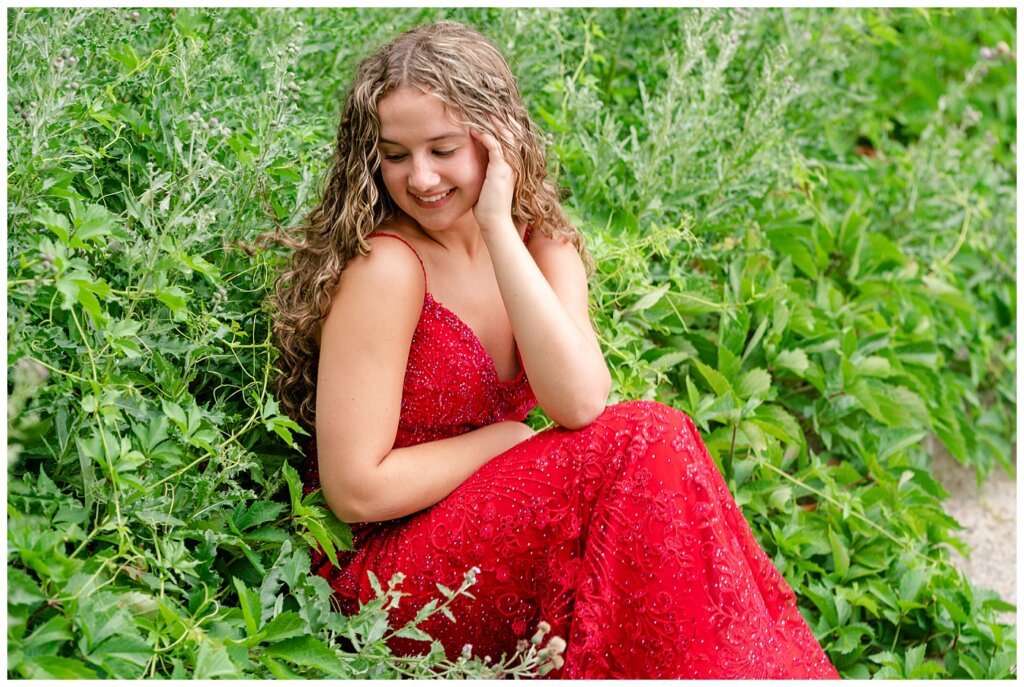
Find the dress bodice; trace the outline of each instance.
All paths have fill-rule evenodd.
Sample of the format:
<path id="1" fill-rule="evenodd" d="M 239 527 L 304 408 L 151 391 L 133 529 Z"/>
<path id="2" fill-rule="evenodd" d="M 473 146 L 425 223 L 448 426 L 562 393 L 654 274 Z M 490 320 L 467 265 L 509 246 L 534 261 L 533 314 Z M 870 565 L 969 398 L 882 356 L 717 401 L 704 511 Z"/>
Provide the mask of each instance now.
<path id="1" fill-rule="evenodd" d="M 513 380 L 503 381 L 498 378 L 493 360 L 471 328 L 427 291 L 424 296 L 423 309 L 412 339 L 404 381 L 398 430 L 395 443 L 396 448 L 447 438 L 499 421 L 523 421 L 536 402 L 520 360 L 520 373 Z"/>

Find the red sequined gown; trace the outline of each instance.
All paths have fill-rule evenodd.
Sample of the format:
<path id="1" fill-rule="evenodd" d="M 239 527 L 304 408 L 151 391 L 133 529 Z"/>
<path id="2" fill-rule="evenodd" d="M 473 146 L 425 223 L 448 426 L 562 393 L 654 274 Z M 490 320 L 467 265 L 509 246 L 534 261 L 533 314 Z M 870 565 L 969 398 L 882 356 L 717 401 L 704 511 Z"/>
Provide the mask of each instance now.
<path id="1" fill-rule="evenodd" d="M 397 520 L 353 526 L 355 551 L 339 553 L 339 568 L 315 551 L 312 569 L 329 582 L 346 614 L 373 596 L 366 572 L 371 570 L 384 582 L 397 572 L 406 574 L 401 590 L 409 594 L 393 614 L 393 628 L 403 624 L 431 598 L 439 598 L 436 582 L 456 589 L 471 566 L 480 568 L 472 599 L 460 597 L 453 608 L 457 624 L 438 614 L 421 626 L 455 658 L 468 643 L 477 656 L 511 654 L 519 640 L 531 636 L 542 619 L 567 642 L 564 668 L 548 675 L 565 678 L 772 678 L 839 677 L 796 607 L 793 592 L 759 547 L 691 420 L 679 411 L 650 401 L 614 404 L 584 430 L 549 429 L 493 458 L 437 505 Z M 395 448 L 456 436 L 499 420 L 522 421 L 536 403 L 524 372 L 510 381 L 499 380 L 493 362 L 471 329 L 427 291 L 410 347 Z M 426 652 L 426 643 L 402 639 L 391 645 L 395 651 L 409 654 Z M 305 471 L 306 491 L 318 488 L 315 452 Z"/>

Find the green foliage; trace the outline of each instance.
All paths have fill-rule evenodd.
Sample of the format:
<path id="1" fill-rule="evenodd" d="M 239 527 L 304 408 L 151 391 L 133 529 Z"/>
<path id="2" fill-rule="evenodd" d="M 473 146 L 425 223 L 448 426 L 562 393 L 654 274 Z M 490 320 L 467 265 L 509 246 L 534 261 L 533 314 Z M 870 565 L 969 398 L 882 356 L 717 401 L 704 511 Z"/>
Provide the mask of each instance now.
<path id="1" fill-rule="evenodd" d="M 441 16 L 468 21 L 495 38 L 519 76 L 528 107 L 550 136 L 550 161 L 598 261 L 592 283 L 595 319 L 614 378 L 613 399 L 655 398 L 685 410 L 697 422 L 763 546 L 792 585 L 817 636 L 844 677 L 1003 677 L 1016 674 L 1014 628 L 999 620 L 1010 605 L 973 585 L 949 564 L 948 548 L 962 549 L 922 443 L 933 436 L 983 480 L 997 462 L 1012 472 L 1015 417 L 1015 63 L 998 42 L 1016 43 L 1013 10 L 420 10 L 244 11 L 155 9 L 13 10 L 9 13 L 8 192 L 8 675 L 33 678 L 454 677 L 530 676 L 551 670 L 552 653 L 532 644 L 498 660 L 465 656 L 453 661 L 416 625 L 391 629 L 387 615 L 402 601 L 398 577 L 351 618 L 332 611 L 327 582 L 309 574 L 309 546 L 334 554 L 351 546 L 349 530 L 325 509 L 319 493 L 303 495 L 296 465 L 303 431 L 281 412 L 269 389 L 275 358 L 263 303 L 282 256 L 246 246 L 260 232 L 297 221 L 314 200 L 332 139 L 340 94 L 359 56 L 397 31 Z M 418 622 L 442 612 L 473 583 L 472 575 L 419 611 Z M 423 657 L 394 657 L 385 644 L 392 634 L 424 641 Z"/>

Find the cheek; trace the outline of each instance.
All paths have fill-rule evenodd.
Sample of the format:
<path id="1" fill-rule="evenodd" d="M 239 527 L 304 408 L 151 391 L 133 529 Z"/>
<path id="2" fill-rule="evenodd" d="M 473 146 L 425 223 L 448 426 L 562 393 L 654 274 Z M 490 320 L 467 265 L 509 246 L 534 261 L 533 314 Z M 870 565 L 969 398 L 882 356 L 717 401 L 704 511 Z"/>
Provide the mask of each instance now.
<path id="1" fill-rule="evenodd" d="M 390 165 L 381 165 L 381 178 L 385 188 L 392 197 L 397 196 L 400 189 L 400 185 L 401 174 L 393 169 L 389 169 Z"/>
<path id="2" fill-rule="evenodd" d="M 486 148 L 481 144 L 475 142 L 473 153 L 469 158 L 467 166 L 467 175 L 472 181 L 472 186 L 478 189 L 481 188 L 486 177 L 486 171 L 488 163 L 488 154 Z"/>

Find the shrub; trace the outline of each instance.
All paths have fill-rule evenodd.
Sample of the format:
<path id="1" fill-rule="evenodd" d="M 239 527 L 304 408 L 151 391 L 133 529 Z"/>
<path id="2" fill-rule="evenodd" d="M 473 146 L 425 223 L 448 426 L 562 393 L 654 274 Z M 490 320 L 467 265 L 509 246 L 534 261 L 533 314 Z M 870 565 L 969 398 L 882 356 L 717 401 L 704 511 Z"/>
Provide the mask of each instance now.
<path id="1" fill-rule="evenodd" d="M 8 649 L 10 677 L 264 677 L 529 676 L 551 669 L 551 653 L 527 646 L 499 661 L 470 656 L 452 662 L 416 627 L 389 628 L 388 612 L 402 598 L 396 578 L 354 617 L 332 611 L 328 585 L 308 572 L 310 545 L 334 553 L 351 545 L 348 530 L 325 510 L 318 494 L 303 498 L 294 467 L 302 434 L 268 392 L 275 357 L 263 301 L 282 256 L 247 245 L 261 232 L 298 221 L 317 193 L 344 85 L 359 56 L 400 29 L 445 16 L 470 22 L 496 38 L 519 75 L 529 108 L 551 135 L 552 167 L 569 193 L 566 206 L 588 236 L 598 262 L 593 281 L 595 319 L 614 378 L 614 398 L 657 398 L 692 414 L 766 550 L 794 588 L 818 638 L 845 677 L 1003 677 L 1014 673 L 1015 630 L 997 615 L 1013 607 L 968 581 L 948 563 L 947 548 L 961 548 L 921 442 L 932 434 L 983 479 L 997 462 L 1010 469 L 1015 420 L 1014 141 L 1015 66 L 997 42 L 1014 43 L 1014 14 L 988 11 L 401 10 L 147 10 L 20 10 L 9 13 L 8 208 Z M 424 640 L 424 657 L 394 657 L 384 643 L 391 632 Z M 444 591 L 420 616 L 444 612 L 454 596 L 471 592 L 472 573 L 461 589 Z"/>

